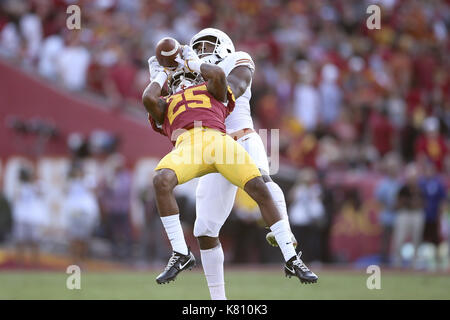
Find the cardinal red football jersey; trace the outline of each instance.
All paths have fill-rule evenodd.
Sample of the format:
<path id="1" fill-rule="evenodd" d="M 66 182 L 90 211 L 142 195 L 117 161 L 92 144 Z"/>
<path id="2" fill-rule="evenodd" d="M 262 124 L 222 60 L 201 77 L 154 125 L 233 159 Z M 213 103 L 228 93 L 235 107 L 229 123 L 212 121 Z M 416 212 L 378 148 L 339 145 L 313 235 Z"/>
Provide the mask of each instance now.
<path id="1" fill-rule="evenodd" d="M 194 127 L 194 122 L 201 122 L 201 126 L 217 130 L 226 133 L 226 128 L 224 123 L 226 118 L 232 111 L 235 105 L 235 99 L 229 87 L 228 86 L 227 97 L 228 102 L 226 105 L 215 99 L 207 89 L 206 82 L 199 85 L 190 87 L 184 90 L 162 99 L 166 101 L 168 105 L 165 111 L 164 122 L 161 126 L 157 126 L 153 119 L 149 114 L 149 120 L 154 130 L 169 137 L 174 145 L 177 135 L 171 136 L 178 129 L 190 129 Z"/>

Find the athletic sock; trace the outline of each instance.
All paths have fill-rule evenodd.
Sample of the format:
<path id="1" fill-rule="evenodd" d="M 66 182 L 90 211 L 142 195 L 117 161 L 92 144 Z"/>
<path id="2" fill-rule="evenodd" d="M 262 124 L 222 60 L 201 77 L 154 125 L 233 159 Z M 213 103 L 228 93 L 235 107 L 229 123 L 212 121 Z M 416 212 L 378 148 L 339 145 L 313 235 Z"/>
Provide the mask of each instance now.
<path id="1" fill-rule="evenodd" d="M 291 258 L 297 255 L 292 241 L 291 233 L 289 230 L 289 226 L 287 221 L 283 219 L 273 224 L 270 228 L 273 233 L 286 262 Z"/>
<path id="2" fill-rule="evenodd" d="M 226 300 L 225 290 L 224 273 L 224 253 L 222 248 L 220 244 L 218 246 L 210 249 L 204 250 L 200 250 L 202 265 L 209 289 L 211 298 L 213 300 Z"/>
<path id="3" fill-rule="evenodd" d="M 188 254 L 188 249 L 185 240 L 184 235 L 178 214 L 174 215 L 160 217 L 170 242 L 173 250 L 179 253 L 186 255 Z"/>
<path id="4" fill-rule="evenodd" d="M 273 200 L 277 208 L 281 215 L 284 220 L 288 221 L 288 216 L 286 204 L 285 199 L 283 192 L 279 186 L 275 182 L 271 181 L 266 183 L 266 185 L 270 192 Z"/>

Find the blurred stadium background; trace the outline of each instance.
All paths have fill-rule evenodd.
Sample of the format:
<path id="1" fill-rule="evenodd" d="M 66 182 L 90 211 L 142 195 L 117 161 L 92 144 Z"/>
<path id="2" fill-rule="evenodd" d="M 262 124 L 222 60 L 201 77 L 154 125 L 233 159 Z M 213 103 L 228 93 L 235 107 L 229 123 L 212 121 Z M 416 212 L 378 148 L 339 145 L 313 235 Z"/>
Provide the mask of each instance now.
<path id="1" fill-rule="evenodd" d="M 0 0 L 0 298 L 189 298 L 209 299 L 201 269 L 181 275 L 174 285 L 158 291 L 153 278 L 169 257 L 170 248 L 156 210 L 151 183 L 154 165 L 172 146 L 149 127 L 140 97 L 149 80 L 147 61 L 158 39 L 170 35 L 185 44 L 200 29 L 213 26 L 229 34 L 237 49 L 248 52 L 256 62 L 251 104 L 256 128 L 280 129 L 280 170 L 273 176 L 286 194 L 292 227 L 304 253 L 302 258 L 324 279 L 316 286 L 298 289 L 297 283 L 282 281 L 280 251 L 267 245 L 259 211 L 242 192 L 220 236 L 225 250 L 227 284 L 230 298 L 262 299 L 345 298 L 418 298 L 449 298 L 450 166 L 450 34 L 450 9 L 448 1 L 386 0 L 302 0 L 213 0 L 91 0 Z M 195 180 L 176 189 L 187 240 L 197 257 L 199 248 L 191 233 L 195 216 Z M 77 295 L 64 291 L 65 269 L 69 264 L 79 264 L 100 291 Z M 384 294 L 372 294 L 365 286 L 365 267 L 374 263 L 389 271 Z M 381 6 L 381 30 L 366 29 L 366 8 L 373 3 Z M 72 3 L 81 7 L 81 30 L 66 29 L 67 8 Z M 237 290 L 246 280 L 254 291 Z"/>

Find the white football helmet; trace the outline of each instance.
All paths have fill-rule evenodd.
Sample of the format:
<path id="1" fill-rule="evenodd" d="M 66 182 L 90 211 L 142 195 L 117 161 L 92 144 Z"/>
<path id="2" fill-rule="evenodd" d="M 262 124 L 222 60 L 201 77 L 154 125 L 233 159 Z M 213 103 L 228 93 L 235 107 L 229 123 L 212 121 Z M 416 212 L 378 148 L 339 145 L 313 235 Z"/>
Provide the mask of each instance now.
<path id="1" fill-rule="evenodd" d="M 204 81 L 200 74 L 193 72 L 188 72 L 183 68 L 174 72 L 170 78 L 168 83 L 169 93 L 173 94 L 182 90 L 184 90 L 189 87 L 197 85 Z"/>
<path id="2" fill-rule="evenodd" d="M 192 37 L 190 42 L 190 46 L 197 54 L 200 59 L 205 62 L 215 64 L 221 61 L 226 57 L 231 54 L 235 52 L 235 48 L 233 43 L 227 34 L 220 30 L 213 28 L 207 28 L 202 30 L 196 34 Z M 208 43 L 214 45 L 214 49 L 213 52 L 205 52 L 205 43 Z M 212 38 L 207 40 L 206 38 Z"/>

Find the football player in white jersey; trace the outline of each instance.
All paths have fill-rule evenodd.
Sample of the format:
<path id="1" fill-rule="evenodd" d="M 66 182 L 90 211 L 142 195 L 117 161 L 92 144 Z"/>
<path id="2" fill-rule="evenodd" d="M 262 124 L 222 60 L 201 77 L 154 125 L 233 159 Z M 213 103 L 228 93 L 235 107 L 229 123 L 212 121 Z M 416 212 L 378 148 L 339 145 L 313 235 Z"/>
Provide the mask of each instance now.
<path id="1" fill-rule="evenodd" d="M 290 228 L 284 195 L 280 187 L 269 177 L 269 168 L 266 151 L 260 137 L 254 130 L 250 109 L 251 87 L 252 78 L 255 66 L 249 54 L 241 51 L 236 51 L 230 38 L 222 31 L 212 28 L 205 28 L 191 38 L 190 45 L 202 61 L 219 65 L 226 74 L 228 83 L 234 83 L 233 88 L 237 88 L 233 93 L 236 99 L 235 110 L 225 119 L 227 133 L 243 146 L 250 155 L 260 170 L 264 180 L 283 219 L 283 225 L 279 230 L 272 230 L 266 237 L 268 242 L 274 246 L 278 245 L 276 239 L 280 229 Z M 223 268 L 224 254 L 218 237 L 221 228 L 232 210 L 237 188 L 219 174 L 210 174 L 200 177 L 196 193 L 196 219 L 194 227 L 194 234 L 199 240 L 202 264 L 212 299 L 226 299 Z M 317 282 L 318 277 L 306 267 L 300 258 L 301 252 L 294 259 L 300 264 L 298 276 L 303 283 Z M 286 276 L 294 275 L 288 262 L 285 266 Z M 292 234 L 292 242 L 296 245 L 296 238 Z M 290 258 L 285 256 L 287 262 Z"/>

